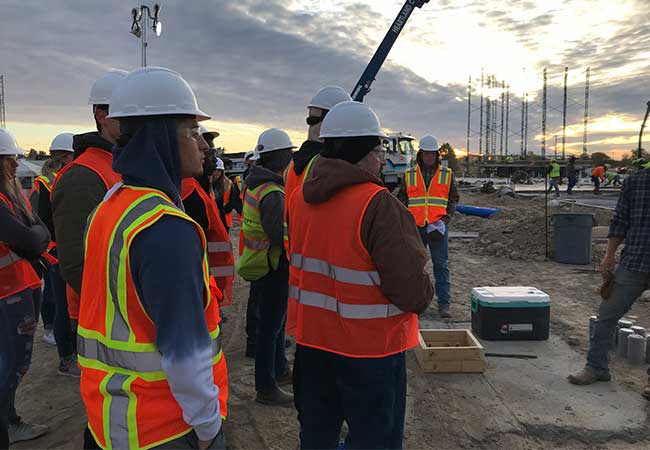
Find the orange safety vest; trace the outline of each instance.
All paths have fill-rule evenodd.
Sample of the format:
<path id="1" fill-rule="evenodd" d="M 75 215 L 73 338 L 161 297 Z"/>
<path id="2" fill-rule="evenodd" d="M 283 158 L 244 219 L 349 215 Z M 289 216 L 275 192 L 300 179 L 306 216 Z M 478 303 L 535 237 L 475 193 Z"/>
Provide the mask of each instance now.
<path id="1" fill-rule="evenodd" d="M 416 166 L 406 171 L 405 176 L 405 180 L 408 198 L 408 208 L 414 217 L 417 226 L 420 227 L 436 222 L 446 215 L 450 188 L 451 184 L 452 170 L 439 164 L 427 190 L 421 171 L 420 166 Z"/>
<path id="2" fill-rule="evenodd" d="M 286 222 L 290 200 L 296 190 L 302 186 L 307 175 L 310 170 L 313 163 L 317 158 L 317 154 L 311 160 L 300 175 L 295 173 L 293 160 L 291 161 L 284 174 L 285 184 L 285 206 L 284 215 L 285 219 L 284 234 L 284 244 L 287 257 L 289 256 L 288 239 L 288 230 Z M 285 333 L 291 336 L 295 336 L 296 330 L 296 321 L 297 307 L 296 303 L 293 299 L 289 298 L 287 308 L 287 316 L 285 329 Z M 292 273 L 290 270 L 290 284 Z"/>
<path id="3" fill-rule="evenodd" d="M 230 202 L 232 186 L 232 182 L 229 178 L 224 175 L 224 192 L 223 203 L 224 207 Z M 226 224 L 230 229 L 233 225 L 233 221 L 232 212 L 225 214 Z"/>
<path id="4" fill-rule="evenodd" d="M 54 187 L 63 174 L 72 167 L 77 166 L 83 166 L 93 171 L 101 178 L 105 185 L 107 190 L 117 183 L 121 181 L 121 176 L 112 170 L 112 154 L 106 150 L 94 147 L 88 147 L 85 152 L 71 162 L 66 165 L 59 171 L 53 184 Z"/>
<path id="5" fill-rule="evenodd" d="M 163 193 L 155 189 L 120 186 L 104 200 L 90 217 L 85 242 L 85 268 L 83 276 L 78 332 L 78 359 L 82 372 L 79 389 L 87 411 L 89 428 L 99 446 L 105 449 L 145 449 L 157 446 L 189 433 L 192 429 L 183 419 L 183 413 L 171 390 L 162 366 L 161 355 L 156 346 L 156 327 L 147 314 L 136 292 L 130 270 L 129 251 L 134 239 L 143 231 L 165 216 L 174 216 L 195 224 L 203 246 L 204 309 L 207 328 L 212 339 L 213 376 L 215 385 L 219 388 L 220 415 L 225 419 L 228 391 L 226 362 L 221 347 L 219 306 L 211 294 L 206 253 L 207 243 L 202 229 Z"/>
<path id="6" fill-rule="evenodd" d="M 54 180 L 57 174 L 53 172 L 53 178 L 51 179 L 44 175 L 39 176 L 34 179 L 32 187 L 29 193 L 30 199 L 34 192 L 41 192 L 43 186 L 49 195 L 51 193 Z"/>
<path id="7" fill-rule="evenodd" d="M 418 344 L 418 319 L 416 314 L 402 311 L 385 297 L 381 290 L 381 282 L 377 269 L 360 236 L 361 224 L 369 203 L 379 192 L 387 190 L 373 183 L 363 183 L 344 188 L 324 203 L 310 204 L 305 202 L 302 190 L 296 191 L 292 198 L 289 210 L 289 226 L 290 268 L 294 273 L 289 289 L 289 297 L 295 301 L 297 306 L 296 340 L 299 344 L 350 357 L 379 358 L 402 352 Z"/>
<path id="8" fill-rule="evenodd" d="M 30 262 L 14 253 L 7 244 L 0 242 L 0 300 L 27 289 L 35 289 L 41 287 L 41 281 Z M 15 210 L 8 197 L 0 193 L 0 201 L 4 202 L 12 214 L 17 215 Z M 28 208 L 31 212 L 31 207 L 27 201 Z"/>
<path id="9" fill-rule="evenodd" d="M 195 178 L 186 178 L 182 180 L 182 189 L 181 196 L 184 201 L 192 192 L 197 192 L 205 206 L 206 215 L 208 219 L 208 228 L 205 232 L 208 243 L 207 246 L 210 275 L 214 277 L 217 285 L 224 296 L 220 302 L 223 307 L 232 304 L 232 291 L 234 275 L 234 257 L 229 236 L 221 220 L 217 206 L 212 192 L 208 195 Z"/>
<path id="10" fill-rule="evenodd" d="M 604 178 L 606 170 L 607 169 L 603 166 L 597 166 L 597 167 L 593 169 L 591 175 L 595 177 L 602 178 Z"/>

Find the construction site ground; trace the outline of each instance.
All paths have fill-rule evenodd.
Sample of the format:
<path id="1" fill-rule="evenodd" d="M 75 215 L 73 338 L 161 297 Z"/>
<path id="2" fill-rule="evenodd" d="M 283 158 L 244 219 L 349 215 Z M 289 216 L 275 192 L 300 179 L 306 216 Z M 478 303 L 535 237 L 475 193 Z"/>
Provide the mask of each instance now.
<path id="1" fill-rule="evenodd" d="M 613 381 L 586 387 L 572 386 L 566 380 L 567 374 L 583 367 L 586 352 L 589 316 L 595 313 L 599 300 L 597 292 L 601 279 L 594 265 L 572 266 L 545 260 L 543 199 L 498 198 L 495 194 L 465 193 L 461 194 L 463 204 L 503 208 L 500 213 L 489 219 L 461 216 L 454 217 L 450 230 L 469 236 L 479 233 L 477 238 L 453 238 L 450 242 L 450 266 L 452 277 L 452 321 L 440 321 L 435 303 L 421 318 L 421 328 L 470 328 L 470 289 L 480 286 L 521 285 L 537 287 L 551 296 L 551 338 L 547 341 L 505 342 L 481 341 L 488 352 L 534 354 L 536 359 L 487 358 L 487 371 L 483 374 L 424 374 L 411 351 L 408 356 L 408 391 L 404 447 L 412 449 L 500 448 L 507 449 L 650 449 L 650 434 L 647 417 L 649 404 L 639 394 L 646 381 L 645 366 L 631 366 L 612 357 Z M 296 449 L 298 442 L 298 424 L 294 408 L 266 407 L 255 402 L 254 362 L 244 356 L 247 283 L 236 279 L 233 305 L 223 309 L 228 318 L 222 329 L 230 379 L 229 417 L 225 424 L 228 449 Z M 39 440 L 18 445 L 14 448 L 81 448 L 85 418 L 77 380 L 56 375 L 57 356 L 55 348 L 43 344 L 39 331 L 35 344 L 33 364 L 18 392 L 17 406 L 20 414 L 28 421 L 49 424 L 51 432 Z M 650 328 L 649 304 L 639 301 L 630 313 L 640 325 Z M 611 211 L 594 210 L 599 225 L 605 226 Z M 603 254 L 603 244 L 594 244 L 594 262 Z M 236 241 L 238 232 L 235 228 L 231 234 Z"/>

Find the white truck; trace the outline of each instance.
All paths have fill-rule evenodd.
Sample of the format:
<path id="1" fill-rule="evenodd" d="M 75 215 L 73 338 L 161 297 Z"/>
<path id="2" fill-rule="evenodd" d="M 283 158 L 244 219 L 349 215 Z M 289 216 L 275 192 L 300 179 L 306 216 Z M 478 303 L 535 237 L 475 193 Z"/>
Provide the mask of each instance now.
<path id="1" fill-rule="evenodd" d="M 384 182 L 387 188 L 391 191 L 400 184 L 406 170 L 414 165 L 416 160 L 416 152 L 412 143 L 415 139 L 415 137 L 399 132 L 397 133 L 390 133 L 383 141 L 383 145 L 387 152 L 386 157 L 386 163 L 382 173 Z"/>

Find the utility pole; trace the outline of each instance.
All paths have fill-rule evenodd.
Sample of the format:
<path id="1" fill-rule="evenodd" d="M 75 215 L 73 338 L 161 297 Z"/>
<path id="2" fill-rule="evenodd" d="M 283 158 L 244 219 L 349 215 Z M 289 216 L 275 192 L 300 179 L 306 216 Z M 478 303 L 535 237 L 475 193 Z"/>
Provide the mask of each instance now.
<path id="1" fill-rule="evenodd" d="M 492 101 L 492 150 L 491 148 L 492 157 L 494 158 L 496 157 L 497 139 L 497 122 L 498 102 L 497 97 L 494 97 Z M 492 85 L 493 91 L 498 88 L 498 83 L 495 76 L 493 74 L 492 81 Z"/>
<path id="2" fill-rule="evenodd" d="M 508 154 L 508 149 L 509 127 L 509 85 L 507 85 L 506 90 L 506 109 L 505 130 L 505 155 L 507 158 Z"/>
<path id="3" fill-rule="evenodd" d="M 558 157 L 558 150 L 557 146 L 558 142 L 558 136 L 556 135 L 554 135 L 554 151 L 555 159 L 559 158 Z"/>
<path id="4" fill-rule="evenodd" d="M 647 107 L 641 127 L 639 135 L 639 140 L 637 152 L 637 158 L 642 158 L 643 156 L 643 146 L 642 148 L 643 140 L 643 135 L 646 124 L 647 121 L 650 114 L 650 101 L 647 102 Z"/>
<path id="5" fill-rule="evenodd" d="M 481 92 L 480 101 L 480 115 L 479 136 L 479 156 L 481 157 L 483 154 L 483 116 L 484 94 L 484 73 L 482 67 L 481 72 L 481 87 L 480 94 Z"/>
<path id="6" fill-rule="evenodd" d="M 4 75 L 0 75 L 0 127 L 5 128 L 6 126 L 5 100 L 4 87 Z"/>
<path id="7" fill-rule="evenodd" d="M 504 129 L 505 107 L 505 81 L 502 81 L 501 104 L 501 116 L 500 139 L 500 156 L 503 157 L 504 155 Z"/>
<path id="8" fill-rule="evenodd" d="M 486 149 L 485 153 L 489 160 L 490 153 L 492 148 L 491 143 L 492 133 L 491 126 L 492 120 L 491 122 L 492 103 L 489 93 L 486 99 Z M 488 90 L 490 91 L 492 86 L 491 85 L 491 76 L 488 76 L 487 82 Z"/>
<path id="9" fill-rule="evenodd" d="M 521 101 L 521 124 L 520 139 L 521 143 L 520 154 L 522 157 L 525 155 L 524 150 L 524 136 L 525 114 L 525 94 L 522 94 Z"/>
<path id="10" fill-rule="evenodd" d="M 467 164 L 469 164 L 470 144 L 471 122 L 471 108 L 472 80 L 471 76 L 469 76 L 468 89 L 468 98 L 467 121 L 467 137 L 466 141 L 467 157 Z"/>
<path id="11" fill-rule="evenodd" d="M 587 153 L 588 124 L 589 114 L 589 95 L 590 73 L 590 67 L 588 67 L 586 72 L 585 95 L 585 104 L 583 125 L 584 129 L 583 134 L 583 153 L 586 157 Z"/>
<path id="12" fill-rule="evenodd" d="M 566 157 L 565 149 L 566 145 L 566 129 L 567 107 L 567 89 L 568 71 L 568 67 L 565 67 L 564 74 L 564 79 L 563 102 L 563 117 L 562 140 L 562 159 L 564 160 Z"/>
<path id="13" fill-rule="evenodd" d="M 524 155 L 527 155 L 528 135 L 528 102 L 529 104 L 528 97 L 528 93 L 525 93 L 525 117 L 524 138 Z"/>
<path id="14" fill-rule="evenodd" d="M 147 31 L 149 27 L 148 20 L 154 21 L 150 28 L 155 32 L 156 36 L 160 36 L 162 29 L 162 25 L 158 18 L 160 10 L 160 5 L 155 3 L 153 15 L 147 5 L 141 5 L 140 7 L 132 9 L 132 17 L 133 21 L 131 27 L 130 33 L 136 37 L 141 39 L 141 63 L 142 67 L 147 67 L 147 49 L 148 45 L 147 36 Z"/>
<path id="15" fill-rule="evenodd" d="M 541 150 L 542 158 L 545 158 L 546 154 L 546 131 L 547 109 L 547 70 L 548 69 L 544 68 L 543 75 L 543 88 L 542 111 L 542 135 Z"/>

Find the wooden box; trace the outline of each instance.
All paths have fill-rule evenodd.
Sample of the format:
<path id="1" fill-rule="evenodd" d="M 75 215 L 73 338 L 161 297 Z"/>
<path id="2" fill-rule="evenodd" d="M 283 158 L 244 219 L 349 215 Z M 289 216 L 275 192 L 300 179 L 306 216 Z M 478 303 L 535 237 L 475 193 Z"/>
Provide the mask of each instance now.
<path id="1" fill-rule="evenodd" d="M 452 373 L 456 372 L 467 373 L 482 373 L 485 369 L 485 362 L 482 357 L 482 346 L 470 330 L 462 329 L 419 330 L 419 344 L 415 349 L 416 358 L 424 372 L 443 373 Z"/>

